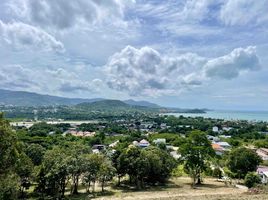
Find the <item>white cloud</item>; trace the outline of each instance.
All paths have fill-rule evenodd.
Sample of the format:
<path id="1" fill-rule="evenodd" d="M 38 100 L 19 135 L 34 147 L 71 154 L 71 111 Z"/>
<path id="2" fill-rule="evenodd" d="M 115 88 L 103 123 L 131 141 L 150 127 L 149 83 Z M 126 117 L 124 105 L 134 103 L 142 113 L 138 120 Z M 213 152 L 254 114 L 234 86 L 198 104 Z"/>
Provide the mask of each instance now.
<path id="1" fill-rule="evenodd" d="M 267 13 L 268 5 L 268 0 L 260 0 L 262 1 L 254 0 L 227 0 L 221 8 L 220 13 L 220 19 L 227 25 L 257 25 L 268 22 L 268 11 Z"/>
<path id="2" fill-rule="evenodd" d="M 251 46 L 248 47 L 244 49 L 242 48 L 238 48 L 234 50 L 229 54 L 221 57 L 210 60 L 204 67 L 204 71 L 207 77 L 213 78 L 214 77 L 218 77 L 224 79 L 232 79 L 238 76 L 241 72 L 246 71 L 254 71 L 260 69 L 260 65 L 259 60 L 256 54 L 256 48 Z"/>
<path id="3" fill-rule="evenodd" d="M 37 0 L 14 0 L 9 3 L 9 7 L 16 15 L 42 27 L 52 27 L 58 29 L 66 29 L 78 25 L 82 24 L 86 24 L 93 25 L 97 23 L 109 22 L 110 24 L 114 23 L 118 23 L 123 20 L 124 16 L 124 10 L 127 5 L 133 3 L 133 0 L 80 0 Z"/>
<path id="4" fill-rule="evenodd" d="M 149 47 L 144 47 L 139 49 L 129 46 L 121 51 L 113 55 L 109 60 L 105 67 L 105 71 L 107 75 L 107 83 L 109 87 L 118 91 L 125 91 L 134 96 L 142 96 L 140 95 L 155 96 L 170 94 L 175 95 L 186 89 L 199 86 L 204 82 L 208 81 L 213 78 L 230 79 L 237 77 L 241 72 L 246 71 L 258 70 L 260 66 L 255 47 L 248 47 L 244 49 L 240 48 L 233 50 L 230 54 L 214 59 L 210 59 L 198 56 L 198 55 L 189 53 L 176 56 L 171 56 L 163 55 L 157 51 Z"/>
<path id="5" fill-rule="evenodd" d="M 64 46 L 61 42 L 57 40 L 52 36 L 46 32 L 38 28 L 34 27 L 30 25 L 19 22 L 5 23 L 0 20 L 0 33 L 1 39 L 2 41 L 11 45 L 18 49 L 25 48 L 31 48 L 34 50 L 40 50 L 62 52 L 64 51 Z"/>
<path id="6" fill-rule="evenodd" d="M 108 86 L 113 89 L 120 91 L 127 91 L 131 95 L 147 95 L 156 96 L 166 94 L 170 94 L 179 93 L 180 89 L 180 85 L 185 84 L 184 75 L 196 69 L 197 70 L 206 60 L 194 54 L 186 54 L 176 57 L 169 57 L 161 54 L 155 50 L 149 47 L 145 47 L 138 49 L 128 46 L 120 52 L 113 55 L 105 67 L 108 78 L 107 79 Z"/>
<path id="7" fill-rule="evenodd" d="M 96 93 L 102 85 L 102 81 L 97 79 L 89 80 L 83 80 L 79 79 L 79 74 L 60 68 L 53 70 L 45 68 L 38 68 L 34 69 L 25 67 L 20 65 L 2 65 L 0 68 L 0 88 L 3 88 L 15 90 L 24 90 L 38 92 L 54 93 L 58 93 L 63 94 L 69 93 L 90 92 Z"/>

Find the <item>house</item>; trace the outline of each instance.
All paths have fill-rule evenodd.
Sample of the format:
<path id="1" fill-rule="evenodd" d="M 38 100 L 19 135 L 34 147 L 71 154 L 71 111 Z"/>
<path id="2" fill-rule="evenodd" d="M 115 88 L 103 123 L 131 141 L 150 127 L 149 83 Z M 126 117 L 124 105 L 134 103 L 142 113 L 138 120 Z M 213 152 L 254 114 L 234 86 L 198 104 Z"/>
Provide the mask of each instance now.
<path id="1" fill-rule="evenodd" d="M 171 150 L 170 155 L 177 160 L 180 158 L 181 158 L 181 157 L 180 153 L 179 155 L 177 151 L 172 151 Z"/>
<path id="2" fill-rule="evenodd" d="M 138 141 L 134 141 L 131 143 L 135 146 L 139 146 L 139 142 Z"/>
<path id="3" fill-rule="evenodd" d="M 220 141 L 219 137 L 215 137 L 215 136 L 208 135 L 207 137 L 210 141 L 215 142 L 219 142 Z"/>
<path id="4" fill-rule="evenodd" d="M 139 147 L 145 148 L 146 147 L 150 146 L 150 143 L 146 140 L 144 139 L 139 142 Z"/>
<path id="5" fill-rule="evenodd" d="M 92 150 L 95 151 L 93 150 L 98 151 L 96 150 L 101 151 L 106 149 L 106 146 L 105 145 L 97 144 L 95 145 L 93 145 Z"/>
<path id="6" fill-rule="evenodd" d="M 162 144 L 160 143 L 165 144 L 166 144 L 166 139 L 164 138 L 158 138 L 154 140 L 153 143 L 157 145 Z"/>
<path id="7" fill-rule="evenodd" d="M 219 137 L 227 139 L 233 137 L 229 135 L 222 135 Z"/>
<path id="8" fill-rule="evenodd" d="M 214 142 L 213 144 L 212 142 L 212 147 L 215 151 L 217 155 L 224 155 L 222 154 L 226 151 L 229 151 L 231 149 L 231 145 L 229 143 L 225 142 Z"/>
<path id="9" fill-rule="evenodd" d="M 266 148 L 260 148 L 256 150 L 256 152 L 262 159 L 263 160 L 268 160 L 268 149 Z"/>
<path id="10" fill-rule="evenodd" d="M 215 125 L 212 129 L 213 132 L 219 132 L 219 128 L 216 126 Z"/>
<path id="11" fill-rule="evenodd" d="M 119 140 L 118 140 L 114 142 L 109 145 L 110 148 L 112 148 L 116 147 L 119 142 Z"/>
<path id="12" fill-rule="evenodd" d="M 212 147 L 214 150 L 216 154 L 217 155 L 221 155 L 219 156 L 223 155 L 224 151 L 224 150 L 220 145 L 216 143 L 212 143 Z"/>
<path id="13" fill-rule="evenodd" d="M 167 128 L 167 124 L 165 123 L 161 123 L 160 128 L 162 129 L 166 129 Z"/>
<path id="14" fill-rule="evenodd" d="M 226 150 L 230 150 L 231 149 L 231 145 L 229 143 L 225 142 L 217 142 L 218 146 L 219 145 Z"/>
<path id="15" fill-rule="evenodd" d="M 222 130 L 228 132 L 233 129 L 232 127 L 224 126 L 223 125 Z"/>
<path id="16" fill-rule="evenodd" d="M 264 166 L 260 166 L 257 168 L 257 172 L 261 179 L 261 181 L 263 184 L 267 184 L 268 182 L 268 167 Z"/>

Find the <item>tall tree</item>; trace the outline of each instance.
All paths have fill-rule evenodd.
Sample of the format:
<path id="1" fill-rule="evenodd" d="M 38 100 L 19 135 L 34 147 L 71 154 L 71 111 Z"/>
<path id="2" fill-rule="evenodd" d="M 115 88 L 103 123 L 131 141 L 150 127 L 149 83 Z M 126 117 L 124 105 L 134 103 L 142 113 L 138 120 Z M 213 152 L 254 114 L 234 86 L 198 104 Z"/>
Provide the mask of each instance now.
<path id="1" fill-rule="evenodd" d="M 39 177 L 45 180 L 39 181 L 37 181 L 41 184 L 45 184 L 45 188 L 41 188 L 41 190 L 45 190 L 46 194 L 47 194 L 54 197 L 53 198 L 63 199 L 65 194 L 65 190 L 67 183 L 68 173 L 67 166 L 68 156 L 65 149 L 59 147 L 55 147 L 51 150 L 47 151 L 44 157 L 43 163 L 41 168 L 40 169 L 39 175 L 40 175 L 41 172 L 44 176 L 40 176 Z"/>
<path id="2" fill-rule="evenodd" d="M 40 165 L 42 161 L 45 151 L 45 148 L 38 144 L 30 144 L 26 149 L 26 153 L 31 159 L 34 165 Z"/>
<path id="3" fill-rule="evenodd" d="M 25 194 L 26 193 L 24 193 L 27 188 L 28 190 L 31 184 L 30 180 L 33 170 L 34 166 L 31 160 L 25 153 L 21 153 L 18 158 L 15 168 L 16 172 L 20 179 L 20 186 L 19 191 L 20 189 L 20 197 L 23 198 L 24 198 Z"/>
<path id="4" fill-rule="evenodd" d="M 15 166 L 19 153 L 17 147 L 17 139 L 16 135 L 11 129 L 8 122 L 3 118 L 3 114 L 1 112 L 0 114 L 0 199 L 16 199 L 17 197 L 18 181 L 18 177 L 16 173 L 15 172 Z"/>
<path id="5" fill-rule="evenodd" d="M 181 155 L 185 162 L 184 165 L 185 171 L 190 174 L 190 175 L 193 179 L 193 186 L 196 184 L 201 184 L 201 175 L 208 165 L 208 162 L 215 154 L 210 142 L 207 138 L 205 133 L 200 131 L 192 131 L 189 136 L 185 144 L 181 146 L 180 151 Z"/>
<path id="6" fill-rule="evenodd" d="M 95 190 L 95 186 L 96 182 L 98 179 L 98 174 L 100 170 L 101 166 L 105 159 L 104 155 L 102 154 L 89 154 L 84 156 L 85 160 L 84 164 L 85 166 L 83 178 L 83 180 L 87 185 L 87 192 L 89 192 L 89 189 L 92 183 L 92 191 L 94 194 Z"/>
<path id="7" fill-rule="evenodd" d="M 244 178 L 248 172 L 255 172 L 258 166 L 261 162 L 262 161 L 260 157 L 257 154 L 257 153 L 250 149 L 248 149 L 244 147 L 240 147 L 233 150 L 230 153 L 227 160 L 227 165 L 231 172 L 235 173 L 236 177 L 240 179 L 240 178 Z"/>
<path id="8" fill-rule="evenodd" d="M 104 158 L 104 159 L 101 165 L 100 166 L 98 173 L 98 179 L 101 184 L 102 192 L 104 192 L 104 186 L 106 182 L 112 180 L 113 176 L 115 175 L 115 171 L 116 171 L 114 167 L 113 168 L 112 163 L 109 159 L 108 161 L 108 158 Z"/>
<path id="9" fill-rule="evenodd" d="M 85 170 L 85 163 L 84 165 L 85 160 L 84 155 L 90 152 L 90 150 L 87 146 L 81 145 L 76 145 L 72 144 L 70 148 L 70 154 L 67 160 L 67 164 L 68 174 L 70 174 L 72 181 L 71 194 L 78 194 L 78 188 L 79 182 L 81 175 Z"/>

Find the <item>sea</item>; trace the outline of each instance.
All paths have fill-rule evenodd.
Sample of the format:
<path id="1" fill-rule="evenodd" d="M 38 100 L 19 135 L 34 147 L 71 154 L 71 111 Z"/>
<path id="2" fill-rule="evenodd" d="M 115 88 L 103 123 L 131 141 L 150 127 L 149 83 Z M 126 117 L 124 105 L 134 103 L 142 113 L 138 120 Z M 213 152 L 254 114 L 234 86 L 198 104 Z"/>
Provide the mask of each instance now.
<path id="1" fill-rule="evenodd" d="M 168 115 L 181 116 L 190 117 L 200 117 L 217 119 L 232 120 L 239 120 L 258 121 L 263 121 L 268 122 L 268 111 L 234 111 L 218 110 L 215 110 L 211 111 L 206 111 L 206 113 L 168 113 L 164 115 Z"/>

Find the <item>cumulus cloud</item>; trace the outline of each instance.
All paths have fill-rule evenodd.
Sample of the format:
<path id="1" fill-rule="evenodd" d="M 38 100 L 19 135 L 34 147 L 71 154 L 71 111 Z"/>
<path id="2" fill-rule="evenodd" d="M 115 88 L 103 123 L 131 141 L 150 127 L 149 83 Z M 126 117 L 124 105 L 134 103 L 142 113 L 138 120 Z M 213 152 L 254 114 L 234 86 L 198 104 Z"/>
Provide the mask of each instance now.
<path id="1" fill-rule="evenodd" d="M 255 0 L 227 0 L 223 5 L 221 8 L 220 13 L 220 19 L 227 25 L 245 25 L 250 23 L 255 25 L 257 24 L 258 25 L 262 23 L 267 23 L 268 21 L 268 15 L 267 11 L 268 5 L 268 0 L 257 1 Z"/>
<path id="2" fill-rule="evenodd" d="M 97 79 L 90 80 L 86 81 L 84 80 L 80 80 L 77 73 L 71 72 L 61 68 L 54 70 L 44 68 L 40 69 L 34 69 L 25 67 L 21 65 L 2 65 L 0 68 L 0 88 L 5 88 L 15 90 L 24 90 L 38 92 L 43 92 L 45 91 L 49 93 L 55 93 L 59 92 L 68 93 L 75 93 L 83 91 L 98 92 L 98 88 L 102 86 L 101 80 Z"/>
<path id="3" fill-rule="evenodd" d="M 157 51 L 149 47 L 145 47 L 138 49 L 128 46 L 126 48 L 112 56 L 105 67 L 105 71 L 109 77 L 107 82 L 109 87 L 120 91 L 128 91 L 130 95 L 140 95 L 144 94 L 153 96 L 156 95 L 175 93 L 180 89 L 179 85 L 183 84 L 184 80 L 184 75 L 196 69 L 197 70 L 206 60 L 194 54 L 186 54 L 176 57 L 169 57 L 161 54 Z"/>
<path id="4" fill-rule="evenodd" d="M 256 70 L 260 68 L 258 57 L 257 58 L 255 47 L 240 48 L 233 50 L 230 54 L 213 59 L 204 58 L 197 55 L 189 53 L 176 56 L 171 56 L 163 55 L 159 52 L 149 47 L 145 47 L 138 49 L 128 46 L 121 51 L 113 55 L 105 66 L 105 71 L 107 75 L 107 83 L 110 88 L 120 91 L 127 91 L 129 94 L 134 96 L 145 95 L 153 96 L 169 94 L 177 94 L 186 89 L 199 86 L 204 82 L 216 77 L 223 79 L 231 79 L 237 77 L 242 72 Z"/>
<path id="5" fill-rule="evenodd" d="M 17 48 L 32 48 L 35 50 L 39 50 L 41 49 L 46 51 L 50 51 L 63 52 L 64 50 L 64 46 L 60 41 L 56 40 L 53 36 L 42 30 L 33 26 L 19 22 L 5 23 L 0 20 L 0 34 L 1 38 L 0 40 L 4 41 L 4 42 L 12 45 Z"/>
<path id="6" fill-rule="evenodd" d="M 238 77 L 241 72 L 246 71 L 252 71 L 260 69 L 260 65 L 259 60 L 256 54 L 256 48 L 251 46 L 248 47 L 244 49 L 242 48 L 238 48 L 234 50 L 229 54 L 221 57 L 210 60 L 207 63 L 204 67 L 204 71 L 207 77 L 213 78 L 214 77 L 218 77 L 224 79 L 232 79 Z"/>
<path id="7" fill-rule="evenodd" d="M 52 27 L 59 29 L 64 29 L 69 28 L 82 23 L 87 24 L 91 24 L 101 23 L 109 19 L 109 24 L 122 20 L 124 16 L 124 8 L 129 4 L 135 2 L 132 0 L 91 0 L 77 0 L 73 1 L 65 0 L 16 0 L 9 3 L 9 7 L 19 16 L 41 26 Z"/>
<path id="8" fill-rule="evenodd" d="M 75 80 L 70 82 L 71 81 L 63 81 L 60 86 L 59 89 L 59 91 L 67 93 L 75 92 L 80 91 L 86 91 L 95 92 L 99 92 L 99 89 L 102 85 L 102 81 L 99 79 L 95 79 L 91 81 L 79 81 Z"/>

